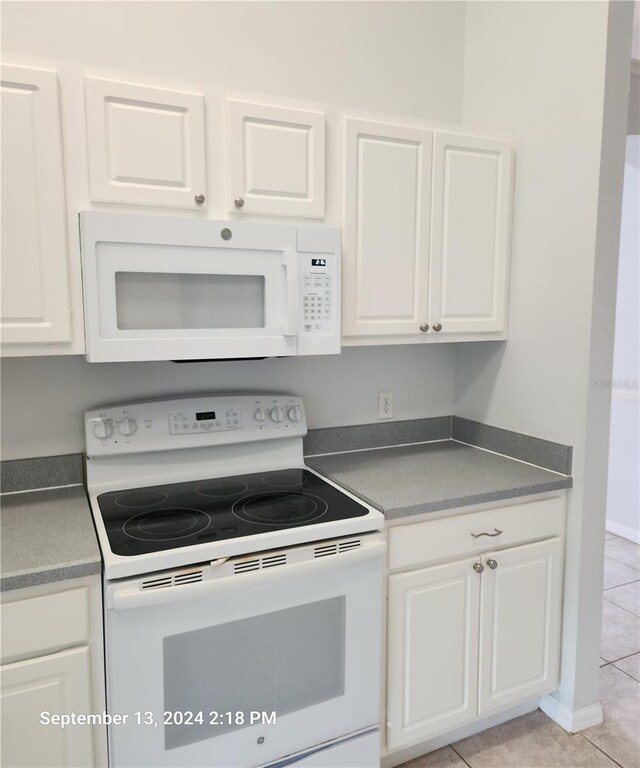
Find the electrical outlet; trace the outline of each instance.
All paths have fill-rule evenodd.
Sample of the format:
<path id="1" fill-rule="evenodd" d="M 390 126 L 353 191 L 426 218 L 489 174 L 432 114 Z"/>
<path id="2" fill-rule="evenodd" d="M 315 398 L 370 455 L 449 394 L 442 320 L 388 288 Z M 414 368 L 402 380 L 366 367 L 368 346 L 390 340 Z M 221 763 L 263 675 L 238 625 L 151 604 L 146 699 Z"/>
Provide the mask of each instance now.
<path id="1" fill-rule="evenodd" d="M 393 417 L 393 392 L 379 392 L 379 402 L 378 419 L 389 419 Z"/>

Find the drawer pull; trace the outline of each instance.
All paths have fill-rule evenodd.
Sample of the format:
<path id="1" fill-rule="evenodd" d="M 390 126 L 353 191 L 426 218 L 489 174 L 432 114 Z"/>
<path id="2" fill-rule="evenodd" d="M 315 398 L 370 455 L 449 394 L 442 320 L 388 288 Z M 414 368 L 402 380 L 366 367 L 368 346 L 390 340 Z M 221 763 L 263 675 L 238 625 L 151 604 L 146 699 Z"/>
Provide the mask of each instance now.
<path id="1" fill-rule="evenodd" d="M 475 539 L 477 539 L 483 536 L 492 537 L 496 537 L 502 534 L 504 532 L 496 528 L 494 528 L 494 533 L 482 532 L 478 534 L 471 533 L 471 536 Z"/>

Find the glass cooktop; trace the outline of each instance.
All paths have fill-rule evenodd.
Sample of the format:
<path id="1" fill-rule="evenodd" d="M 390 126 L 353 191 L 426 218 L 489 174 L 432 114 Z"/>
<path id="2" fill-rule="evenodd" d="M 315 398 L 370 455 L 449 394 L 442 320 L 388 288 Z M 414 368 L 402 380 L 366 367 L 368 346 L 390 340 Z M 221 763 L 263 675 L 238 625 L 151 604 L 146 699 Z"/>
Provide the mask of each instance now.
<path id="1" fill-rule="evenodd" d="M 270 531 L 363 516 L 369 513 L 367 509 L 316 475 L 304 469 L 295 468 L 269 472 L 179 483 L 105 493 L 97 497 L 112 552 L 117 555 L 130 556 L 252 535 Z"/>

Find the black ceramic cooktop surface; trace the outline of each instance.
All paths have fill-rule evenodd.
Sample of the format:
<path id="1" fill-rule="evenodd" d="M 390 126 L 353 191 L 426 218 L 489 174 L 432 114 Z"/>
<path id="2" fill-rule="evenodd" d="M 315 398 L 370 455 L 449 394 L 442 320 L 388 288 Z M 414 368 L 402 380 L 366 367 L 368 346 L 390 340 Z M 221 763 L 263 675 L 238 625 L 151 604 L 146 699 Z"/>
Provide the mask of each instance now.
<path id="1" fill-rule="evenodd" d="M 268 472 L 162 485 L 105 493 L 97 497 L 112 552 L 118 555 L 129 556 L 258 534 L 275 530 L 328 522 L 367 515 L 367 509 L 316 475 L 304 469 L 295 468 Z"/>

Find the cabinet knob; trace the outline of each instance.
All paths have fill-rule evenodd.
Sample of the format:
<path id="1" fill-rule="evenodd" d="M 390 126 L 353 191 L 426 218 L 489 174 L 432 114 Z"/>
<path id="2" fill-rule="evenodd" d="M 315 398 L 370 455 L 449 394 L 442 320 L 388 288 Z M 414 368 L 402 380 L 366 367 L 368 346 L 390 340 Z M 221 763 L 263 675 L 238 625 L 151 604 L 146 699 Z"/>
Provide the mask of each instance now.
<path id="1" fill-rule="evenodd" d="M 244 198 L 237 196 L 239 197 L 235 197 L 234 202 L 235 207 L 241 209 L 239 208 L 243 208 L 245 203 Z"/>
<path id="2" fill-rule="evenodd" d="M 425 332 L 426 332 L 429 330 L 429 326 L 427 323 L 423 323 L 418 327 L 420 327 L 420 331 Z"/>
<path id="3" fill-rule="evenodd" d="M 204 194 L 200 193 L 198 193 L 194 196 L 194 200 L 196 204 L 201 205 L 204 203 L 206 199 Z"/>
<path id="4" fill-rule="evenodd" d="M 440 323 L 434 323 L 433 326 L 432 325 L 434 331 L 439 332 L 442 330 L 442 324 Z"/>
<path id="5" fill-rule="evenodd" d="M 479 574 L 481 574 L 484 570 L 484 565 L 481 563 L 474 563 L 473 565 L 473 569 Z"/>
<path id="6" fill-rule="evenodd" d="M 487 560 L 487 564 L 490 569 L 495 570 L 498 566 L 498 564 L 496 560 L 491 558 Z"/>

